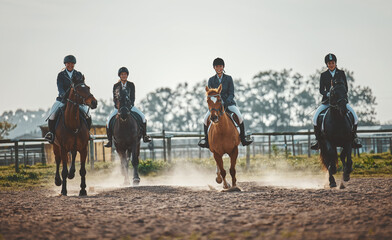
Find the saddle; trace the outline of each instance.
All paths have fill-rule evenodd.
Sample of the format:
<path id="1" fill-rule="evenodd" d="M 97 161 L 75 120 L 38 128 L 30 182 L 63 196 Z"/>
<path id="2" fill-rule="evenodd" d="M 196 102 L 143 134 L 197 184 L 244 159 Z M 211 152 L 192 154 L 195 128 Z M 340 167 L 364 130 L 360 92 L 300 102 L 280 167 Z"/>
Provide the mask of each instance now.
<path id="1" fill-rule="evenodd" d="M 320 113 L 317 119 L 317 125 L 320 126 L 321 126 L 321 132 L 324 133 L 324 125 L 327 114 L 329 113 L 330 107 L 328 107 Z M 351 125 L 351 128 L 353 128 L 354 124 L 354 116 L 352 112 L 348 111 L 346 115 L 346 117 L 349 121 Z"/>
<path id="2" fill-rule="evenodd" d="M 143 130 L 143 121 L 141 117 L 136 113 L 132 111 L 130 111 L 130 114 L 135 120 L 139 129 L 140 136 L 142 134 Z M 115 115 L 110 119 L 109 123 L 109 127 L 110 131 L 112 131 L 117 120 L 116 115 Z"/>
<path id="3" fill-rule="evenodd" d="M 238 131 L 240 134 L 240 127 L 239 129 L 240 123 L 238 116 L 233 112 L 228 109 L 225 109 L 225 113 L 231 120 L 234 126 Z M 207 122 L 208 126 L 208 132 L 211 125 L 210 117 L 209 117 Z"/>
<path id="4" fill-rule="evenodd" d="M 66 105 L 65 105 L 61 107 L 56 111 L 56 116 L 54 122 L 55 120 L 55 128 L 57 129 L 59 122 L 59 121 L 64 114 Z M 79 115 L 81 122 L 84 122 L 87 127 L 88 125 L 87 120 L 88 116 L 84 113 L 85 112 L 79 111 Z"/>

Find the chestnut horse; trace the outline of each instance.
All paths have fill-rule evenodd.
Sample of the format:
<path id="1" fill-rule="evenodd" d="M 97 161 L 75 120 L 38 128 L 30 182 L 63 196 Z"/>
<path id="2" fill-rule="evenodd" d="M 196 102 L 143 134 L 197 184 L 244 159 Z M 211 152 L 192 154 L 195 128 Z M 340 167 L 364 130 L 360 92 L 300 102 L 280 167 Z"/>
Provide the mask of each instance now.
<path id="1" fill-rule="evenodd" d="M 222 158 L 224 154 L 229 154 L 231 162 L 230 170 L 230 174 L 232 178 L 232 185 L 233 189 L 240 190 L 236 186 L 236 172 L 235 168 L 238 154 L 238 146 L 240 143 L 240 139 L 238 131 L 230 118 L 226 113 L 220 95 L 222 88 L 222 84 L 216 89 L 206 87 L 207 102 L 210 113 L 210 119 L 211 123 L 209 129 L 208 135 L 209 143 L 209 150 L 213 153 L 217 166 L 217 173 L 216 182 L 220 184 L 223 180 L 223 185 L 224 189 L 229 189 L 231 185 L 226 182 L 226 172 L 223 166 L 223 160 Z"/>
<path id="2" fill-rule="evenodd" d="M 72 179 L 75 174 L 75 159 L 78 151 L 80 155 L 81 165 L 80 171 L 81 181 L 81 189 L 79 195 L 83 196 L 87 195 L 85 178 L 86 172 L 85 165 L 87 154 L 87 148 L 89 140 L 89 130 L 86 123 L 80 117 L 80 105 L 86 105 L 94 109 L 97 107 L 97 101 L 90 92 L 90 88 L 84 83 L 84 75 L 80 80 L 75 77 L 71 80 L 71 86 L 65 109 L 58 122 L 55 134 L 56 136 L 53 146 L 56 163 L 56 169 L 55 184 L 58 186 L 62 185 L 62 189 L 61 194 L 65 196 L 67 195 L 67 178 Z M 72 155 L 72 162 L 69 173 L 67 166 L 69 151 Z M 59 168 L 61 161 L 63 165 L 62 174 L 62 180 L 60 179 Z"/>

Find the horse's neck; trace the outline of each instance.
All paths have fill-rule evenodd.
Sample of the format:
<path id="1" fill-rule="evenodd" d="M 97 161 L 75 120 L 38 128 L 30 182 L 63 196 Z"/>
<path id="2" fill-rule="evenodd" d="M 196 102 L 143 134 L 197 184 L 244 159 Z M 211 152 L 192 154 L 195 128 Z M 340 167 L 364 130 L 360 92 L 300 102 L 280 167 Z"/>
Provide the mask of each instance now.
<path id="1" fill-rule="evenodd" d="M 219 131 L 227 131 L 227 130 L 230 126 L 230 121 L 231 121 L 226 113 L 227 112 L 223 112 L 222 117 L 221 115 L 220 119 L 218 123 L 213 123 Z"/>
<path id="2" fill-rule="evenodd" d="M 68 101 L 66 106 L 65 113 L 65 124 L 67 128 L 74 130 L 79 128 L 81 124 L 80 122 L 79 109 L 79 105 L 75 105 Z M 72 102 L 76 102 L 72 89 L 69 96 L 69 98 Z"/>
<path id="3" fill-rule="evenodd" d="M 345 118 L 340 115 L 340 111 L 338 109 L 331 107 L 330 110 L 331 117 L 333 121 L 339 121 L 343 119 L 343 118 Z"/>

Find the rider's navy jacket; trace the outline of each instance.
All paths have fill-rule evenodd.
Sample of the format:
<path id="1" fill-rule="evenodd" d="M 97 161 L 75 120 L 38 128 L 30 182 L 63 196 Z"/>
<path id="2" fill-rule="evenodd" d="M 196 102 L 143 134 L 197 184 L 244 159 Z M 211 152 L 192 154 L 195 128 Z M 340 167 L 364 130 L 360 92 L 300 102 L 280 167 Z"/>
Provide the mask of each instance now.
<path id="1" fill-rule="evenodd" d="M 135 87 L 133 82 L 127 81 L 126 85 L 126 89 L 127 89 L 130 95 L 129 98 L 131 102 L 131 105 L 134 106 L 135 98 Z M 113 87 L 113 100 L 115 108 L 117 109 L 117 102 L 119 95 L 119 93 L 122 87 L 121 82 L 122 81 L 118 81 Z"/>
<path id="2" fill-rule="evenodd" d="M 328 99 L 327 94 L 330 90 L 331 86 L 331 80 L 340 80 L 344 82 L 346 89 L 346 93 L 348 90 L 347 81 L 346 76 L 344 71 L 337 68 L 334 76 L 333 78 L 332 75 L 329 70 L 325 71 L 326 72 L 321 73 L 320 80 L 320 85 L 319 90 L 321 95 L 322 94 L 323 95 L 322 102 L 325 103 L 329 103 L 329 97 Z"/>
<path id="3" fill-rule="evenodd" d="M 209 79 L 208 83 L 208 87 L 211 88 L 218 88 L 220 84 L 222 85 L 221 98 L 224 102 L 224 106 L 227 107 L 232 105 L 236 105 L 236 103 L 234 100 L 234 85 L 232 77 L 228 75 L 224 74 L 223 74 L 221 83 L 220 83 L 218 78 L 217 75 L 214 76 Z"/>
<path id="4" fill-rule="evenodd" d="M 58 101 L 62 101 L 64 102 L 67 98 L 69 96 L 64 96 L 70 88 L 71 86 L 71 80 L 65 69 L 59 73 L 57 77 L 57 86 L 59 94 L 57 98 L 55 99 Z M 77 77 L 77 79 L 81 79 L 82 77 L 82 73 L 74 69 L 72 74 L 72 78 L 75 77 Z"/>

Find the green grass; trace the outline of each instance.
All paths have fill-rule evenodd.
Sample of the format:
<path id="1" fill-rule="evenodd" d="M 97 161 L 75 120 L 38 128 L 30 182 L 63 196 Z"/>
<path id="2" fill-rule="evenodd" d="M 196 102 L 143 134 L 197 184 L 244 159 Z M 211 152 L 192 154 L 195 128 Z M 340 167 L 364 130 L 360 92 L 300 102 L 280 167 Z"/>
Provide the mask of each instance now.
<path id="1" fill-rule="evenodd" d="M 286 161 L 283 152 L 278 152 L 268 159 L 268 156 L 258 155 L 250 158 L 250 169 L 246 168 L 246 158 L 239 158 L 237 162 L 237 173 L 246 174 L 250 176 L 260 174 L 262 170 L 276 169 L 280 171 L 296 171 L 300 172 L 304 171 L 316 173 L 321 171 L 322 167 L 318 155 L 313 155 L 309 158 L 305 155 L 295 156 L 289 155 Z M 20 172 L 16 174 L 14 165 L 0 167 L 0 190 L 23 190 L 49 186 L 53 185 L 53 181 L 55 173 L 55 165 L 47 165 L 37 164 L 33 166 L 20 165 Z M 380 154 L 361 154 L 361 157 L 353 157 L 353 165 L 354 171 L 352 175 L 355 177 L 392 177 L 392 157 L 391 153 L 382 153 Z M 153 177 L 162 174 L 170 174 L 170 171 L 178 164 L 184 164 L 191 163 L 193 168 L 214 171 L 216 167 L 214 159 L 211 157 L 206 159 L 193 159 L 189 160 L 179 159 L 175 159 L 170 163 L 159 160 L 152 161 L 148 159 L 144 161 L 140 161 L 139 168 L 140 175 Z M 111 162 L 96 162 L 94 165 L 94 170 L 90 170 L 90 165 L 86 166 L 87 174 L 100 176 L 111 173 L 115 165 Z M 230 160 L 225 156 L 224 161 L 227 169 Z M 339 160 L 339 171 L 342 172 L 342 165 Z M 79 165 L 75 168 L 79 169 Z"/>

